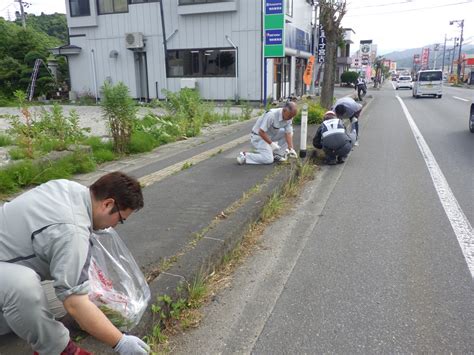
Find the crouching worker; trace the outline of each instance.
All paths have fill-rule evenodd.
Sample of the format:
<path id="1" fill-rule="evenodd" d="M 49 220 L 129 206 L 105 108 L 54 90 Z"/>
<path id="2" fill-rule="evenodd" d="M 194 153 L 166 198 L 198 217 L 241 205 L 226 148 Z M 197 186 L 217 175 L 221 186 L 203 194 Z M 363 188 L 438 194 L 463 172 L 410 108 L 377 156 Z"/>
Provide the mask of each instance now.
<path id="1" fill-rule="evenodd" d="M 293 134 L 292 119 L 297 115 L 297 105 L 293 102 L 287 102 L 283 108 L 273 109 L 263 114 L 256 122 L 252 129 L 251 136 L 251 143 L 257 152 L 240 152 L 237 158 L 238 164 L 270 164 L 276 161 L 282 162 L 286 160 L 288 156 L 297 158 L 297 154 L 293 147 Z"/>
<path id="2" fill-rule="evenodd" d="M 353 145 L 356 140 L 356 132 L 354 122 L 352 125 L 350 134 L 347 133 L 343 122 L 341 119 L 337 118 L 335 112 L 329 111 L 324 114 L 323 121 L 319 127 L 313 139 L 313 144 L 315 148 L 322 149 L 325 153 L 326 158 L 325 163 L 331 165 L 344 162 Z"/>
<path id="3" fill-rule="evenodd" d="M 79 355 L 91 354 L 71 341 L 68 329 L 60 322 L 55 320 L 48 306 L 46 297 L 40 282 L 44 280 L 52 280 L 56 295 L 63 304 L 65 309 L 77 322 L 83 330 L 114 349 L 118 354 L 147 354 L 150 348 L 140 339 L 134 336 L 122 334 L 88 298 L 88 269 L 90 258 L 90 238 L 92 231 L 113 227 L 123 222 L 134 212 L 143 207 L 142 190 L 137 180 L 119 172 L 114 172 L 102 176 L 88 188 L 75 182 L 67 180 L 52 180 L 29 191 L 2 206 L 0 212 L 0 335 L 13 332 L 30 344 L 36 354 L 45 355 L 74 354 Z"/>

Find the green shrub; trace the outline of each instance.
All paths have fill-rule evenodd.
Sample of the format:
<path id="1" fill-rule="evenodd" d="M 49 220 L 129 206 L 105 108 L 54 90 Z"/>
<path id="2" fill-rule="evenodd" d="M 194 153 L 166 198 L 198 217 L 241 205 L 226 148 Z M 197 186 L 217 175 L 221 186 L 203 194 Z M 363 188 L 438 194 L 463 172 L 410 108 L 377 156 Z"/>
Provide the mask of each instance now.
<path id="1" fill-rule="evenodd" d="M 305 103 L 308 104 L 308 124 L 320 124 L 323 120 L 323 116 L 326 111 L 326 109 L 325 109 L 319 105 L 319 104 L 312 101 L 309 101 Z M 300 106 L 297 116 L 293 119 L 293 123 L 297 125 L 301 124 L 301 117 L 302 109 Z"/>
<path id="2" fill-rule="evenodd" d="M 131 137 L 128 149 L 130 153 L 140 153 L 152 151 L 155 146 L 155 140 L 153 136 L 151 134 L 143 132 L 134 132 Z"/>
<path id="3" fill-rule="evenodd" d="M 0 93 L 0 107 L 12 107 L 16 106 L 16 103 L 12 100 L 4 96 Z"/>
<path id="4" fill-rule="evenodd" d="M 355 83 L 359 75 L 357 72 L 353 71 L 346 71 L 341 74 L 341 81 L 342 83 L 351 84 Z"/>

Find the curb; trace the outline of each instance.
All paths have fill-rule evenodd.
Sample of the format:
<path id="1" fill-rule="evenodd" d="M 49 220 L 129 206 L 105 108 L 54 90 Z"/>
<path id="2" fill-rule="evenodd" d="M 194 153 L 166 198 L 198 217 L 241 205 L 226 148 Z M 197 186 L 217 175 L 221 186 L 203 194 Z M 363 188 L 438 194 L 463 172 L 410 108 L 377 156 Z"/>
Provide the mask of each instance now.
<path id="1" fill-rule="evenodd" d="M 222 263 L 223 258 L 239 244 L 248 231 L 249 226 L 258 221 L 262 210 L 268 200 L 273 193 L 280 190 L 284 185 L 294 177 L 297 170 L 293 168 L 295 162 L 276 171 L 273 176 L 264 183 L 258 191 L 250 196 L 240 205 L 233 210 L 228 217 L 216 223 L 211 222 L 208 229 L 199 240 L 193 248 L 179 258 L 167 271 L 162 273 L 149 284 L 151 295 L 151 301 L 139 324 L 134 329 L 132 333 L 140 337 L 151 334 L 154 325 L 156 325 L 151 309 L 152 305 L 157 303 L 157 297 L 166 294 L 174 300 L 184 295 L 177 295 L 176 289 L 184 284 L 193 282 L 196 278 L 206 276 Z M 80 342 L 87 350 L 100 354 L 112 353 L 114 351 L 90 336 Z"/>

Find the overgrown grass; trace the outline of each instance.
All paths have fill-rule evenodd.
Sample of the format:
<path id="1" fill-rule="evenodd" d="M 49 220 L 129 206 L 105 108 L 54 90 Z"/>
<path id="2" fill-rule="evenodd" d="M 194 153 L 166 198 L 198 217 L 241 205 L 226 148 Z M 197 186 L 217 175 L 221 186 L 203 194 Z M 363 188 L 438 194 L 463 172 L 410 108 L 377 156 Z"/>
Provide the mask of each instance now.
<path id="1" fill-rule="evenodd" d="M 141 119 L 135 117 L 136 109 L 123 85 L 111 86 L 104 85 L 108 95 L 102 104 L 104 115 L 113 129 L 113 139 L 105 142 L 99 137 L 85 137 L 85 130 L 79 127 L 79 118 L 73 110 L 66 116 L 61 106 L 56 105 L 50 110 L 42 110 L 38 117 L 29 112 L 29 105 L 23 92 L 15 93 L 21 114 L 8 116 L 11 128 L 6 134 L 0 134 L 0 146 L 13 146 L 9 151 L 9 155 L 12 160 L 30 160 L 12 165 L 0 171 L 3 176 L 0 180 L 0 193 L 5 194 L 46 180 L 32 177 L 43 176 L 66 178 L 71 176 L 71 169 L 57 164 L 46 167 L 40 164 L 34 169 L 40 169 L 33 172 L 33 165 L 37 164 L 35 160 L 54 150 L 65 150 L 70 144 L 91 146 L 92 155 L 77 162 L 77 172 L 88 171 L 95 165 L 114 160 L 126 154 L 131 154 L 148 152 L 161 145 L 198 135 L 204 125 L 219 122 L 232 122 L 251 118 L 252 108 L 247 101 L 242 105 L 240 115 L 231 114 L 231 102 L 226 102 L 223 112 L 219 114 L 215 112 L 215 105 L 211 102 L 204 102 L 196 90 L 184 89 L 176 93 L 167 92 L 168 102 L 154 102 L 153 105 L 164 107 L 167 111 L 165 116 L 159 116 L 150 112 Z M 92 101 L 91 96 L 86 94 L 81 97 L 86 102 Z M 182 170 L 191 167 L 193 163 L 184 163 Z M 56 173 L 50 171 L 58 168 Z"/>
<path id="2" fill-rule="evenodd" d="M 0 147 L 3 147 L 11 145 L 13 143 L 13 139 L 9 136 L 5 134 L 0 133 Z"/>
<path id="3" fill-rule="evenodd" d="M 223 256 L 220 265 L 209 276 L 199 273 L 195 280 L 184 287 L 178 287 L 174 295 L 163 295 L 157 298 L 157 302 L 152 307 L 154 325 L 151 332 L 146 339 L 152 350 L 152 354 L 170 353 L 170 337 L 176 334 L 181 333 L 188 328 L 198 326 L 202 316 L 200 308 L 204 304 L 208 303 L 212 295 L 214 295 L 227 284 L 229 279 L 237 266 L 258 247 L 259 239 L 268 223 L 283 213 L 284 209 L 298 193 L 305 182 L 314 176 L 315 168 L 314 164 L 296 161 L 291 167 L 294 171 L 293 178 L 289 181 L 279 190 L 274 192 L 267 202 L 262 210 L 259 221 L 249 226 L 247 233 L 239 244 L 231 251 Z M 251 189 L 255 192 L 261 190 L 260 185 Z M 250 193 L 244 194 L 243 199 L 248 199 Z M 229 211 L 234 210 L 230 207 Z"/>
<path id="4" fill-rule="evenodd" d="M 36 185 L 46 182 L 53 179 L 66 178 L 70 178 L 73 174 L 86 173 L 95 170 L 96 165 L 91 156 L 82 153 L 76 152 L 64 158 L 55 161 L 43 160 L 39 162 L 35 162 L 31 160 L 26 160 L 10 165 L 5 168 L 0 170 L 0 194 L 3 195 L 14 193 L 27 186 Z"/>

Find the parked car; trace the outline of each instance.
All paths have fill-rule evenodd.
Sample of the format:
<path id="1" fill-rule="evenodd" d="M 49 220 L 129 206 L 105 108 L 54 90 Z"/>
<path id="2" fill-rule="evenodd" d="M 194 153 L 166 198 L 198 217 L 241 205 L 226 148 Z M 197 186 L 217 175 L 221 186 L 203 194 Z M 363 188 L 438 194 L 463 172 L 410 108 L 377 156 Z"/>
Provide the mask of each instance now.
<path id="1" fill-rule="evenodd" d="M 424 95 L 434 96 L 440 98 L 442 97 L 443 88 L 442 75 L 442 70 L 422 70 L 417 73 L 413 86 L 413 91 L 412 93 L 413 97 L 418 98 Z"/>
<path id="2" fill-rule="evenodd" d="M 406 76 L 400 76 L 399 77 L 396 84 L 396 90 L 400 89 L 401 88 L 405 88 L 412 89 L 413 85 L 411 76 Z"/>
<path id="3" fill-rule="evenodd" d="M 474 133 L 474 101 L 471 105 L 470 109 L 469 122 L 469 128 L 471 133 Z"/>

